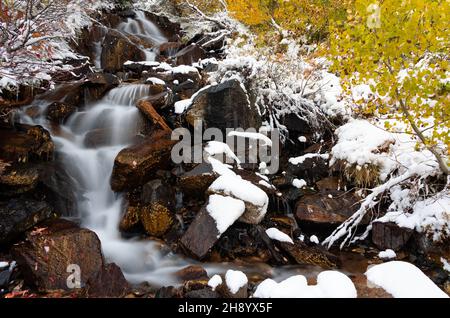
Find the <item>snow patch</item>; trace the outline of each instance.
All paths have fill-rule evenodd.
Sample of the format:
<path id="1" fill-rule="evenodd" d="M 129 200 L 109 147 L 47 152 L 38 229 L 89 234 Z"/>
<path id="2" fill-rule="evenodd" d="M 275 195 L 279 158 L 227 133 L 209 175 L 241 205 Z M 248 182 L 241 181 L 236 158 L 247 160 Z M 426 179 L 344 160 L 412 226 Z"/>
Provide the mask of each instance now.
<path id="1" fill-rule="evenodd" d="M 392 259 L 396 257 L 397 256 L 395 252 L 391 249 L 387 249 L 384 251 L 380 251 L 378 255 L 379 258 L 384 259 Z"/>
<path id="2" fill-rule="evenodd" d="M 223 283 L 221 276 L 216 274 L 212 277 L 211 278 L 208 282 L 208 287 L 209 285 L 212 289 L 214 291 L 217 287 Z"/>
<path id="3" fill-rule="evenodd" d="M 209 201 L 206 209 L 212 218 L 215 220 L 217 228 L 219 232 L 218 237 L 219 237 L 244 213 L 245 209 L 245 205 L 243 201 L 232 198 L 214 194 L 209 197 Z"/>
<path id="4" fill-rule="evenodd" d="M 265 231 L 266 233 L 271 239 L 276 240 L 281 242 L 285 242 L 289 243 L 294 244 L 293 240 L 286 234 L 281 231 L 277 229 L 272 227 L 273 228 L 270 228 Z"/>
<path id="5" fill-rule="evenodd" d="M 232 294 L 236 294 L 239 290 L 240 289 L 245 286 L 248 282 L 247 276 L 242 272 L 233 270 L 228 270 L 225 275 L 225 278 L 226 284 L 228 288 Z"/>

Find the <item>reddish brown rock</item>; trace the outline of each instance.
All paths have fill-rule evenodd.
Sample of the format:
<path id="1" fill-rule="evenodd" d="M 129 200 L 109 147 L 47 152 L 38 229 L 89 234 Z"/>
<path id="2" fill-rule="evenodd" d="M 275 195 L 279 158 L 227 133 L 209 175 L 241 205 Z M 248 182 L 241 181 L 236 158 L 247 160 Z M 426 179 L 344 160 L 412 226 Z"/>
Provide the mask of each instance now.
<path id="1" fill-rule="evenodd" d="M 185 232 L 180 241 L 185 250 L 191 255 L 199 259 L 204 258 L 217 241 L 219 238 L 220 234 L 217 229 L 215 220 L 212 218 L 206 210 L 206 208 L 202 208 L 193 221 L 186 232 Z"/>
<path id="2" fill-rule="evenodd" d="M 111 178 L 111 186 L 114 191 L 119 192 L 129 189 L 133 189 L 151 180 L 155 171 L 159 169 L 164 169 L 170 167 L 171 161 L 171 150 L 176 141 L 170 140 L 170 136 L 165 132 L 158 132 L 146 138 L 143 142 L 120 151 L 115 160 Z"/>
<path id="3" fill-rule="evenodd" d="M 295 216 L 298 222 L 306 222 L 325 225 L 334 225 L 342 223 L 349 217 L 355 213 L 359 207 L 359 197 L 354 194 L 341 191 L 333 191 L 329 192 L 306 195 L 300 198 L 296 205 Z"/>
<path id="4" fill-rule="evenodd" d="M 101 298 L 117 298 L 125 296 L 130 290 L 130 287 L 123 274 L 120 268 L 115 264 L 111 263 L 102 267 L 100 271 L 95 275 L 88 280 L 86 288 L 86 293 L 88 297 Z"/>
<path id="5" fill-rule="evenodd" d="M 184 268 L 176 272 L 175 274 L 179 279 L 184 281 L 195 280 L 208 279 L 207 273 L 205 269 L 202 266 L 198 265 L 192 265 Z"/>
<path id="6" fill-rule="evenodd" d="M 135 230 L 141 223 L 140 222 L 140 208 L 138 207 L 133 206 L 129 206 L 125 212 L 119 224 L 119 227 L 120 231 L 125 232 L 131 232 Z"/>
<path id="7" fill-rule="evenodd" d="M 80 281 L 81 287 L 84 287 L 87 281 L 96 277 L 103 267 L 103 258 L 99 239 L 95 233 L 89 230 L 80 228 L 75 224 L 65 220 L 60 219 L 42 223 L 39 228 L 35 228 L 26 235 L 26 241 L 14 246 L 12 250 L 13 255 L 19 266 L 24 276 L 27 283 L 43 290 L 61 289 L 68 290 L 72 288 L 67 284 L 71 274 L 69 266 L 72 264 L 73 269 L 78 266 L 80 270 Z"/>
<path id="8" fill-rule="evenodd" d="M 372 241 L 378 248 L 383 250 L 387 249 L 391 249 L 397 251 L 403 247 L 409 240 L 413 234 L 413 230 L 406 228 L 399 227 L 396 223 L 390 222 L 372 222 Z"/>
<path id="9" fill-rule="evenodd" d="M 170 128 L 165 121 L 163 117 L 159 115 L 155 109 L 150 101 L 146 100 L 142 100 L 137 103 L 137 105 L 138 109 L 148 118 L 156 129 L 161 129 L 161 130 L 170 132 L 171 130 Z"/>
<path id="10" fill-rule="evenodd" d="M 23 166 L 16 166 L 18 167 L 13 167 L 2 174 L 0 174 L 0 197 L 6 197 L 18 195 L 28 192 L 34 189 L 37 185 L 39 178 L 39 174 L 37 170 L 31 167 Z"/>
<path id="11" fill-rule="evenodd" d="M 179 178 L 178 183 L 184 195 L 189 198 L 193 198 L 204 199 L 207 190 L 211 184 L 218 176 L 213 172 L 211 165 L 204 163 L 199 164 L 193 169 L 183 174 Z"/>

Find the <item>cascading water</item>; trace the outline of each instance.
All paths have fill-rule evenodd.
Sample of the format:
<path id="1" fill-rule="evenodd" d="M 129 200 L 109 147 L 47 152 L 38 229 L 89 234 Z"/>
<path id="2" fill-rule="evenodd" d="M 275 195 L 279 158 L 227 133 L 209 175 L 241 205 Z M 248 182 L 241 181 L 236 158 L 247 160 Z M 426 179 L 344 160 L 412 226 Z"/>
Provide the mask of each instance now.
<path id="1" fill-rule="evenodd" d="M 149 43 L 151 43 L 153 47 L 157 47 L 161 44 L 167 42 L 168 40 L 157 26 L 152 22 L 147 19 L 143 11 L 134 11 L 136 17 L 132 18 L 128 18 L 126 22 L 119 24 L 117 28 L 120 32 L 138 37 Z M 146 61 L 151 61 L 155 59 L 155 48 L 145 49 L 143 50 L 146 56 Z"/>

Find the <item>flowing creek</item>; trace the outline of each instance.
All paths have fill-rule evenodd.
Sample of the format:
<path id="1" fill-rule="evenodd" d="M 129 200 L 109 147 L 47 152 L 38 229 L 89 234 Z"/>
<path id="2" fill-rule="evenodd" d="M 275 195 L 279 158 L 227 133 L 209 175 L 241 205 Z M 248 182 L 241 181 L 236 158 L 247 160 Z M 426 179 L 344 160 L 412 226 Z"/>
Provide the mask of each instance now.
<path id="1" fill-rule="evenodd" d="M 42 126 L 49 130 L 56 145 L 56 159 L 62 163 L 68 175 L 74 180 L 73 191 L 79 199 L 77 213 L 73 216 L 80 220 L 81 225 L 94 231 L 100 239 L 106 259 L 119 265 L 128 281 L 135 284 L 146 281 L 157 286 L 165 286 L 179 283 L 173 273 L 186 266 L 199 263 L 163 250 L 161 243 L 149 240 L 126 239 L 121 236 L 118 225 L 125 206 L 123 195 L 112 191 L 109 183 L 115 157 L 120 150 L 132 144 L 137 131 L 137 124 L 139 120 L 139 111 L 135 106 L 136 102 L 150 94 L 147 86 L 142 84 L 124 84 L 109 91 L 101 100 L 88 103 L 71 116 L 69 120 L 56 130 L 44 116 L 33 119 L 22 113 L 21 122 Z M 269 277 L 280 280 L 294 274 L 301 274 L 313 279 L 323 269 L 312 266 L 291 266 L 274 268 L 262 263 L 248 264 L 227 263 L 217 264 L 202 264 L 210 276 L 216 273 L 222 273 L 231 268 L 242 270 L 249 275 L 250 280 L 254 277 Z M 153 23 L 147 20 L 142 12 L 137 12 L 136 18 L 121 23 L 118 28 L 121 32 L 142 38 L 156 45 L 166 42 L 168 40 Z M 105 145 L 94 148 L 86 146 L 85 140 L 89 133 L 100 128 L 107 132 Z M 367 260 L 362 256 L 351 263 L 356 265 L 341 269 L 343 272 L 361 274 L 367 269 Z M 145 49 L 147 61 L 152 61 L 155 57 L 155 49 Z M 33 103 L 44 109 L 49 105 L 48 101 L 37 100 Z"/>

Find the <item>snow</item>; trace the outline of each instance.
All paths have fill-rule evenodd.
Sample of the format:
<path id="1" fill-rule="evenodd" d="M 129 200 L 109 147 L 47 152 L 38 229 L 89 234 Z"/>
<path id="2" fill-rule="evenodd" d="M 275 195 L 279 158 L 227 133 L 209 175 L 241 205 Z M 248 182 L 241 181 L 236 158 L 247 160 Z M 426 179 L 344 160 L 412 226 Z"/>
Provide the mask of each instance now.
<path id="1" fill-rule="evenodd" d="M 223 283 L 221 276 L 216 274 L 212 277 L 211 278 L 208 282 L 208 287 L 209 285 L 212 289 L 214 291 L 217 287 Z"/>
<path id="2" fill-rule="evenodd" d="M 217 228 L 219 232 L 218 237 L 220 237 L 245 211 L 245 205 L 243 201 L 232 198 L 214 194 L 209 197 L 209 201 L 206 209 L 212 218 L 215 220 Z"/>
<path id="3" fill-rule="evenodd" d="M 216 141 L 209 141 L 205 147 L 204 146 L 204 151 L 208 153 L 208 154 L 212 156 L 220 154 L 224 154 L 228 157 L 234 160 L 238 165 L 240 164 L 240 160 L 239 159 L 230 148 L 227 144 L 222 142 Z"/>
<path id="4" fill-rule="evenodd" d="M 9 262 L 4 261 L 0 261 L 0 269 L 2 269 L 8 266 L 9 266 Z"/>
<path id="5" fill-rule="evenodd" d="M 260 213 L 259 218 L 262 220 L 266 213 L 269 201 L 267 194 L 261 189 L 249 181 L 242 179 L 239 175 L 225 174 L 216 179 L 210 186 L 209 189 L 211 191 L 223 193 L 252 204 L 258 208 Z"/>
<path id="6" fill-rule="evenodd" d="M 319 240 L 317 236 L 315 235 L 311 235 L 309 239 L 311 243 L 318 244 L 319 244 Z"/>
<path id="7" fill-rule="evenodd" d="M 305 237 L 302 233 L 298 238 L 300 241 L 304 242 Z"/>
<path id="8" fill-rule="evenodd" d="M 310 159 L 319 157 L 325 160 L 329 159 L 329 155 L 327 154 L 311 153 L 307 153 L 307 154 L 297 157 L 293 158 L 289 158 L 289 163 L 293 164 L 294 165 L 302 164 L 306 159 Z"/>
<path id="9" fill-rule="evenodd" d="M 162 80 L 158 78 L 155 77 L 151 77 L 146 79 L 146 83 L 150 83 L 156 85 L 164 85 L 166 84 L 165 81 Z"/>
<path id="10" fill-rule="evenodd" d="M 396 257 L 397 256 L 395 252 L 391 249 L 387 249 L 384 251 L 380 251 L 378 255 L 379 258 L 384 259 L 392 259 Z"/>
<path id="11" fill-rule="evenodd" d="M 246 138 L 254 140 L 258 140 L 263 142 L 262 146 L 268 146 L 272 147 L 272 140 L 266 136 L 260 133 L 250 132 L 244 132 L 232 131 L 228 133 L 228 136 L 234 136 Z"/>
<path id="12" fill-rule="evenodd" d="M 445 258 L 441 257 L 440 260 L 441 261 L 443 265 L 443 269 L 448 272 L 450 273 L 450 265 L 449 263 Z"/>
<path id="13" fill-rule="evenodd" d="M 305 187 L 307 184 L 305 180 L 301 179 L 295 179 L 292 181 L 292 185 L 295 187 L 300 189 L 301 188 Z"/>
<path id="14" fill-rule="evenodd" d="M 416 202 L 413 207 L 413 213 L 404 213 L 402 209 L 397 210 L 400 207 L 398 203 L 396 207 L 397 209 L 387 213 L 382 217 L 375 220 L 377 222 L 394 222 L 402 227 L 413 229 L 419 232 L 431 233 L 433 240 L 438 241 L 441 239 L 450 235 L 450 196 L 444 194 Z M 396 188 L 392 195 L 395 202 L 402 202 L 402 200 L 406 200 L 405 207 L 409 204 L 408 190 Z M 406 199 L 401 197 L 401 194 L 406 195 Z M 394 196 L 398 194 L 398 198 Z"/>
<path id="15" fill-rule="evenodd" d="M 233 270 L 228 270 L 225 275 L 225 278 L 226 284 L 228 288 L 232 294 L 236 294 L 239 290 L 240 289 L 245 286 L 248 282 L 247 276 L 242 272 Z"/>
<path id="16" fill-rule="evenodd" d="M 420 269 L 413 265 L 413 264 L 401 261 L 392 261 L 386 263 L 375 265 L 369 268 L 365 274 L 369 282 L 381 287 L 396 298 L 447 298 L 450 296 L 447 295 L 426 276 Z"/>
<path id="17" fill-rule="evenodd" d="M 261 180 L 257 183 L 269 189 L 275 189 L 275 187 L 266 181 L 265 180 Z"/>
<path id="18" fill-rule="evenodd" d="M 352 281 L 346 275 L 336 271 L 324 271 L 317 276 L 317 285 L 308 285 L 307 280 L 303 275 L 298 275 L 292 276 L 278 283 L 271 279 L 267 279 L 259 284 L 253 296 L 256 298 L 357 298 L 357 291 Z"/>
<path id="19" fill-rule="evenodd" d="M 271 239 L 276 240 L 281 242 L 285 242 L 289 243 L 294 244 L 293 240 L 286 234 L 281 231 L 273 227 L 266 230 L 266 233 Z"/>
<path id="20" fill-rule="evenodd" d="M 209 88 L 214 85 L 207 85 L 205 86 L 192 95 L 190 99 L 187 99 L 176 102 L 174 106 L 175 108 L 175 113 L 177 114 L 181 114 L 189 108 L 192 104 L 194 100 L 198 95 L 200 93 L 205 90 L 209 89 Z"/>
<path id="21" fill-rule="evenodd" d="M 194 73 L 198 73 L 198 69 L 194 67 L 185 65 L 181 65 L 172 68 L 171 71 L 176 74 L 185 74 Z"/>
<path id="22" fill-rule="evenodd" d="M 338 138 L 338 142 L 332 149 L 332 159 L 329 165 L 331 165 L 338 160 L 343 160 L 350 164 L 355 164 L 361 166 L 368 164 L 381 165 L 386 157 L 386 154 L 380 154 L 378 150 L 381 147 L 396 142 L 391 133 L 387 132 L 364 120 L 353 120 L 348 123 L 338 128 L 335 132 Z"/>
<path id="23" fill-rule="evenodd" d="M 305 136 L 301 136 L 297 138 L 299 139 L 298 140 L 303 143 L 307 142 L 307 140 Z"/>

